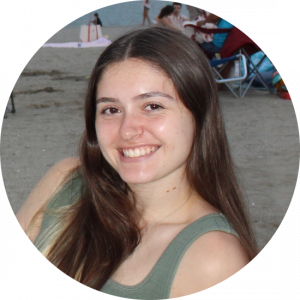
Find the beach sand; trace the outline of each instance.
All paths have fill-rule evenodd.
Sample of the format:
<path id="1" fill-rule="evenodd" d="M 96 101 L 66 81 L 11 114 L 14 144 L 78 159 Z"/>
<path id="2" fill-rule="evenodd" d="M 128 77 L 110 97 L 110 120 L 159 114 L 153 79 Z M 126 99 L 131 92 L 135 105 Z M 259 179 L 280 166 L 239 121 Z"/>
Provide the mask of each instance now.
<path id="1" fill-rule="evenodd" d="M 3 176 L 6 189 L 13 211 L 16 213 L 33 187 L 46 171 L 55 163 L 64 158 L 76 155 L 78 142 L 83 131 L 83 103 L 89 75 L 97 59 L 103 48 L 70 49 L 62 48 L 41 48 L 34 56 L 23 71 L 14 88 L 15 103 L 17 112 L 13 114 L 9 113 L 3 124 L 1 146 L 1 160 Z M 228 92 L 220 92 L 220 100 L 223 110 L 227 133 L 238 174 L 247 195 L 247 203 L 260 249 L 268 243 L 280 224 L 287 210 L 294 192 L 297 177 L 299 160 L 299 137 L 296 118 L 292 102 L 284 100 L 265 91 L 250 90 L 243 99 L 236 99 Z M 79 27 L 66 27 L 48 40 L 52 43 L 79 41 Z M 102 32 L 112 41 L 133 27 L 103 27 Z"/>

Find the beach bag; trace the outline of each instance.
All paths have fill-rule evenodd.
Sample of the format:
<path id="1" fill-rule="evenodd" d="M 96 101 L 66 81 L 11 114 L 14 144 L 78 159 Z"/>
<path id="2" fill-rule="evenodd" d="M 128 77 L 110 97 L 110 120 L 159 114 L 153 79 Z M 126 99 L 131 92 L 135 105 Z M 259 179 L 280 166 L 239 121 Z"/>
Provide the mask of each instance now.
<path id="1" fill-rule="evenodd" d="M 90 25 L 81 25 L 80 29 L 80 33 L 79 40 L 82 42 L 91 42 L 97 40 L 102 37 L 102 33 L 100 25 L 88 24 Z"/>
<path id="2" fill-rule="evenodd" d="M 291 100 L 291 98 L 283 80 L 278 72 L 279 71 L 275 71 L 272 76 L 272 83 L 277 91 L 279 97 L 286 100 Z"/>

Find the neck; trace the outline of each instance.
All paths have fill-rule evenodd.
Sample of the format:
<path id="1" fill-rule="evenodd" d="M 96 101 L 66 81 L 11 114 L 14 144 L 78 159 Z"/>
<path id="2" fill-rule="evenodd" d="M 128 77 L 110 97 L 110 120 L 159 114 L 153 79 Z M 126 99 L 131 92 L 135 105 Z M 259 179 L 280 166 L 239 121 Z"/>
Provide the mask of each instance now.
<path id="1" fill-rule="evenodd" d="M 143 218 L 141 221 L 141 227 L 148 226 L 162 219 L 174 211 L 179 208 L 184 204 L 191 194 L 191 188 L 187 182 L 186 177 L 182 174 L 172 175 L 154 182 L 142 184 L 135 184 L 130 186 L 136 197 L 137 201 L 138 209 L 142 211 Z"/>

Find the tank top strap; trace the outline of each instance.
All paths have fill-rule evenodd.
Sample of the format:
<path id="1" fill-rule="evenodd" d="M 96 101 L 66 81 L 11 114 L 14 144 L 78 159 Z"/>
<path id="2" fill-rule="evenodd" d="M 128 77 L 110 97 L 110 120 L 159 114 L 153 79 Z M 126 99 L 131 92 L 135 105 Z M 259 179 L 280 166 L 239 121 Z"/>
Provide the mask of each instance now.
<path id="1" fill-rule="evenodd" d="M 238 237 L 236 232 L 223 214 L 215 213 L 203 217 L 190 224 L 177 235 L 163 253 L 151 271 L 143 281 L 134 286 L 126 286 L 110 280 L 105 284 L 101 291 L 116 296 L 134 299 L 168 299 L 170 294 L 172 284 L 181 259 L 187 250 L 195 240 L 204 234 L 213 231 L 220 231 L 232 234 Z"/>
<path id="2" fill-rule="evenodd" d="M 232 234 L 238 237 L 237 233 L 235 231 L 232 226 L 227 220 L 225 216 L 221 214 L 210 214 L 196 221 L 188 226 L 175 237 L 175 238 L 167 248 L 158 262 L 156 266 L 157 270 L 157 276 L 153 277 L 155 281 L 160 280 L 164 281 L 165 285 L 165 295 L 167 299 L 169 296 L 174 278 L 177 270 L 182 258 L 188 249 L 198 238 L 206 233 L 214 231 L 220 231 Z"/>

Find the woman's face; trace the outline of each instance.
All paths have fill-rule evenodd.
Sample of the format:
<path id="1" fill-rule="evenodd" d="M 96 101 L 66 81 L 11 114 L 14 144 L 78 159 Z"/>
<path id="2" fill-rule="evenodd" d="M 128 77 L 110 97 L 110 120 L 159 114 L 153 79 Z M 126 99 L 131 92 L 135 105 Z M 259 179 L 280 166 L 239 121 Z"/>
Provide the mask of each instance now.
<path id="1" fill-rule="evenodd" d="M 119 174 L 124 181 L 129 184 L 147 183 L 169 178 L 173 176 L 182 176 L 193 141 L 194 123 L 192 114 L 187 110 L 178 97 L 174 88 L 172 81 L 161 72 L 142 60 L 128 59 L 123 62 L 112 65 L 105 71 L 98 85 L 97 91 L 96 129 L 99 146 L 106 160 Z"/>

